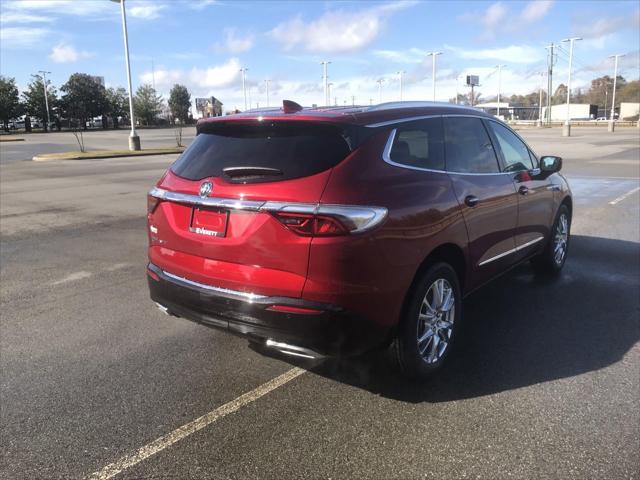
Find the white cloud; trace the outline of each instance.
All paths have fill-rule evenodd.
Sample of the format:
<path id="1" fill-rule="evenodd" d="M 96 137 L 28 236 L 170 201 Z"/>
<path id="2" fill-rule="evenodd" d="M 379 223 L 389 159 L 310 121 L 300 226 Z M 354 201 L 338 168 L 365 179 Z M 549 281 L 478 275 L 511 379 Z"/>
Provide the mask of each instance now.
<path id="1" fill-rule="evenodd" d="M 167 69 L 161 66 L 154 71 L 146 71 L 139 77 L 142 82 L 150 84 L 155 83 L 157 90 L 168 90 L 173 84 L 178 83 L 184 84 L 191 89 L 198 90 L 216 88 L 225 88 L 239 81 L 239 72 L 241 65 L 237 58 L 232 58 L 223 64 L 211 66 L 206 68 L 194 67 L 189 71 L 178 69 Z"/>
<path id="2" fill-rule="evenodd" d="M 142 4 L 137 4 L 129 8 L 128 7 L 128 12 L 131 17 L 140 19 L 149 20 L 157 19 L 161 16 L 161 12 L 166 9 L 166 5 L 155 4 L 147 3 Z"/>
<path id="3" fill-rule="evenodd" d="M 521 14 L 521 18 L 526 22 L 534 22 L 539 20 L 543 18 L 548 12 L 551 8 L 553 4 L 553 0 L 533 0 L 528 3 L 525 7 Z"/>
<path id="4" fill-rule="evenodd" d="M 6 24 L 10 24 L 45 23 L 50 23 L 54 21 L 53 18 L 39 15 L 35 15 L 27 13 L 18 12 L 10 11 L 4 12 L 4 10 L 0 16 L 0 23 Z"/>
<path id="5" fill-rule="evenodd" d="M 482 17 L 481 21 L 485 27 L 489 30 L 493 32 L 504 20 L 507 14 L 507 9 L 502 2 L 497 2 L 490 5 Z"/>
<path id="6" fill-rule="evenodd" d="M 50 36 L 52 32 L 49 29 L 43 28 L 9 27 L 5 28 L 0 28 L 0 45 L 3 50 L 16 49 L 27 49 L 39 46 L 41 46 L 45 39 Z"/>
<path id="7" fill-rule="evenodd" d="M 202 10 L 209 6 L 213 5 L 218 2 L 215 1 L 217 0 L 195 0 L 191 2 L 190 3 L 190 8 L 194 10 Z"/>
<path id="8" fill-rule="evenodd" d="M 7 11 L 22 12 L 31 12 L 35 11 L 40 14 L 47 12 L 54 14 L 61 15 L 98 16 L 108 12 L 112 10 L 117 12 L 116 5 L 109 2 L 86 1 L 70 0 L 32 0 L 10 1 L 3 1 L 3 16 Z"/>
<path id="9" fill-rule="evenodd" d="M 372 54 L 387 60 L 398 63 L 420 63 L 424 61 L 428 51 L 413 47 L 405 50 L 373 50 Z"/>
<path id="10" fill-rule="evenodd" d="M 251 33 L 245 36 L 237 36 L 235 28 L 225 28 L 224 33 L 225 37 L 224 42 L 219 42 L 214 45 L 215 50 L 219 52 L 226 52 L 232 54 L 238 54 L 250 50 L 254 45 L 254 37 Z"/>
<path id="11" fill-rule="evenodd" d="M 49 56 L 52 61 L 56 63 L 74 63 L 80 60 L 92 57 L 94 54 L 90 52 L 84 51 L 78 51 L 71 45 L 63 43 L 59 43 L 58 45 L 54 46 Z"/>
<path id="12" fill-rule="evenodd" d="M 378 36 L 383 28 L 387 18 L 395 12 L 399 10 L 415 4 L 415 2 L 404 1 L 380 5 L 372 8 L 356 11 L 334 10 L 325 12 L 317 19 L 306 23 L 300 15 L 278 25 L 267 34 L 283 46 L 285 50 L 289 51 L 300 48 L 310 52 L 321 53 L 341 53 L 358 51 L 372 43 Z"/>
<path id="13" fill-rule="evenodd" d="M 542 61 L 544 58 L 544 51 L 540 48 L 523 45 L 512 45 L 507 47 L 491 49 L 467 49 L 446 45 L 445 46 L 447 49 L 463 59 L 482 60 L 490 60 L 503 61 L 511 63 L 530 64 Z"/>

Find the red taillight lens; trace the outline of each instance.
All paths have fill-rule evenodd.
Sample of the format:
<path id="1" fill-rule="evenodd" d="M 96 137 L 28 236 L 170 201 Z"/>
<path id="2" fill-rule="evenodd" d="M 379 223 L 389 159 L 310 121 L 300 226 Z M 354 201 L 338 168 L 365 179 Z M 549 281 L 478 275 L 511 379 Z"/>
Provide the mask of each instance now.
<path id="1" fill-rule="evenodd" d="M 345 235 L 350 232 L 336 219 L 326 216 L 320 216 L 309 214 L 303 214 L 278 212 L 273 214 L 279 221 L 289 229 L 300 235 L 307 236 L 328 236 Z"/>
<path id="2" fill-rule="evenodd" d="M 151 195 L 147 195 L 147 203 L 148 213 L 150 214 L 154 212 L 160 202 L 161 201 L 157 198 Z"/>
<path id="3" fill-rule="evenodd" d="M 267 310 L 285 313 L 302 314 L 310 314 L 314 315 L 323 313 L 323 311 L 315 309 L 303 307 L 299 307 L 284 305 L 280 305 L 276 304 L 271 306 L 267 308 Z"/>

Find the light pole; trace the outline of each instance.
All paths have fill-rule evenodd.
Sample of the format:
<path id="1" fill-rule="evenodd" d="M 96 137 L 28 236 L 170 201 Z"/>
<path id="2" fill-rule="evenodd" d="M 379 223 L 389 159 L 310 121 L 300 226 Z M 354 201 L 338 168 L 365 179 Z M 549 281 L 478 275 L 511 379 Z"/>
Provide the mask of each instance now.
<path id="1" fill-rule="evenodd" d="M 325 99 L 325 103 L 324 101 L 325 106 L 328 106 L 330 102 L 330 98 L 328 84 L 328 76 L 327 69 L 328 65 L 332 62 L 328 61 L 322 61 L 321 64 L 323 67 L 323 80 Z"/>
<path id="2" fill-rule="evenodd" d="M 47 117 L 47 123 L 45 127 L 45 131 L 48 131 L 50 122 L 50 114 L 49 110 L 47 86 L 46 74 L 51 74 L 51 72 L 47 71 L 40 71 L 37 73 L 41 73 L 43 78 L 43 84 L 45 100 L 45 104 Z"/>
<path id="3" fill-rule="evenodd" d="M 404 100 L 403 99 L 403 77 L 404 73 L 407 73 L 404 71 L 400 71 L 398 72 L 397 72 L 399 76 L 400 97 L 400 101 Z"/>
<path id="4" fill-rule="evenodd" d="M 542 100 L 543 84 L 542 82 L 544 78 L 544 72 L 540 72 L 541 80 L 541 85 L 539 91 L 539 114 L 537 124 L 538 128 L 542 126 Z"/>
<path id="5" fill-rule="evenodd" d="M 384 80 L 385 79 L 381 78 L 377 80 L 378 86 L 379 99 L 379 103 L 382 103 L 382 84 Z"/>
<path id="6" fill-rule="evenodd" d="M 614 132 L 615 126 L 615 100 L 617 79 L 618 61 L 619 57 L 624 56 L 624 54 L 617 54 L 609 56 L 609 58 L 614 58 L 614 78 L 612 96 L 611 113 L 609 122 L 608 127 L 608 132 Z"/>
<path id="7" fill-rule="evenodd" d="M 432 81 L 433 99 L 432 99 L 435 103 L 436 97 L 436 58 L 437 56 L 442 54 L 442 52 L 431 52 L 426 55 L 428 56 L 432 56 Z"/>
<path id="8" fill-rule="evenodd" d="M 244 67 L 240 69 L 240 71 L 242 75 L 242 86 L 244 101 L 244 109 L 246 112 L 247 108 L 247 102 L 246 81 L 246 72 L 249 69 Z"/>
<path id="9" fill-rule="evenodd" d="M 578 40 L 583 40 L 579 37 L 573 37 L 562 40 L 562 42 L 569 42 L 570 46 L 569 57 L 569 67 L 567 87 L 567 107 L 566 118 L 565 123 L 563 127 L 563 136 L 570 136 L 570 100 L 571 84 L 572 62 L 574 42 Z"/>
<path id="10" fill-rule="evenodd" d="M 329 103 L 327 105 L 328 107 L 330 103 L 331 95 L 331 87 L 333 84 L 334 83 L 330 82 L 328 83 L 327 84 L 327 93 L 329 101 Z"/>
<path id="11" fill-rule="evenodd" d="M 125 0 L 110 0 L 116 3 L 120 3 L 123 29 L 127 78 L 129 94 L 129 104 L 131 124 L 131 130 L 129 138 L 129 150 L 134 151 L 141 150 L 141 144 L 140 139 L 135 130 L 135 120 L 133 102 L 133 97 L 129 57 L 128 34 L 127 30 L 125 6 Z"/>
<path id="12" fill-rule="evenodd" d="M 495 66 L 498 70 L 498 83 L 497 112 L 496 116 L 499 117 L 500 115 L 500 111 L 501 91 L 501 69 L 507 65 L 502 64 Z"/>
<path id="13" fill-rule="evenodd" d="M 269 107 L 269 85 L 271 80 L 269 79 L 265 79 L 266 91 L 266 106 Z"/>

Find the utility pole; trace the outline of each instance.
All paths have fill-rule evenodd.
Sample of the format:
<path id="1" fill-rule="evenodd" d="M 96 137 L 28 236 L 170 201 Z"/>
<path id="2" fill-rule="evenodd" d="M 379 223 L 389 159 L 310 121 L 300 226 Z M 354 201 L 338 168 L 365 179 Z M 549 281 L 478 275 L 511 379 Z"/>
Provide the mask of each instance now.
<path id="1" fill-rule="evenodd" d="M 382 103 L 382 84 L 384 80 L 385 79 L 381 78 L 377 80 L 378 86 L 379 99 L 379 103 Z"/>
<path id="2" fill-rule="evenodd" d="M 325 99 L 324 104 L 325 106 L 329 106 L 330 102 L 330 98 L 328 84 L 328 76 L 327 69 L 328 65 L 332 62 L 328 61 L 323 61 L 322 60 L 321 65 L 323 65 L 323 79 L 324 91 Z"/>
<path id="3" fill-rule="evenodd" d="M 48 71 L 39 71 L 42 75 L 45 100 L 45 105 L 46 109 L 47 119 L 46 118 L 47 123 L 45 126 L 45 132 L 49 130 L 50 118 L 49 106 L 48 101 L 48 92 L 46 75 L 52 73 Z"/>
<path id="4" fill-rule="evenodd" d="M 435 103 L 436 97 L 436 58 L 437 56 L 442 54 L 442 52 L 431 52 L 426 55 L 428 56 L 432 56 L 432 83 L 433 97 L 432 99 Z"/>
<path id="5" fill-rule="evenodd" d="M 573 37 L 562 40 L 562 42 L 569 42 L 570 46 L 569 57 L 569 66 L 567 88 L 567 105 L 566 118 L 565 123 L 563 127 L 563 136 L 570 136 L 570 104 L 571 84 L 572 62 L 574 42 L 583 39 L 579 37 Z"/>
<path id="6" fill-rule="evenodd" d="M 270 106 L 269 99 L 269 85 L 271 80 L 270 79 L 266 79 L 264 80 L 266 87 L 266 106 L 268 107 Z"/>
<path id="7" fill-rule="evenodd" d="M 334 83 L 331 82 L 327 83 L 327 93 L 329 101 L 328 101 L 326 105 L 329 106 L 330 106 L 331 98 L 331 87 L 333 84 Z"/>
<path id="8" fill-rule="evenodd" d="M 507 66 L 503 64 L 500 64 L 495 67 L 498 69 L 498 92 L 497 103 L 498 101 L 497 108 L 497 115 L 495 116 L 499 117 L 500 115 L 500 111 L 501 91 L 501 71 L 503 67 Z"/>
<path id="9" fill-rule="evenodd" d="M 552 87 L 552 83 L 553 67 L 555 62 L 554 57 L 554 45 L 552 42 L 549 46 L 545 47 L 549 52 L 548 56 L 547 73 L 547 100 L 546 117 L 545 122 L 550 125 L 551 121 L 551 107 Z"/>
<path id="10" fill-rule="evenodd" d="M 615 126 L 615 100 L 617 81 L 618 61 L 619 57 L 624 56 L 624 54 L 615 54 L 617 55 L 612 55 L 607 58 L 614 58 L 614 77 L 612 97 L 611 113 L 608 128 L 608 132 L 614 132 Z"/>
<path id="11" fill-rule="evenodd" d="M 246 72 L 249 69 L 244 67 L 240 69 L 240 71 L 242 75 L 242 87 L 244 99 L 244 109 L 246 112 L 247 108 L 247 101 L 246 80 Z"/>
<path id="12" fill-rule="evenodd" d="M 400 70 L 402 71 L 397 72 L 399 76 L 400 98 L 400 101 L 403 101 L 403 75 L 407 72 Z"/>

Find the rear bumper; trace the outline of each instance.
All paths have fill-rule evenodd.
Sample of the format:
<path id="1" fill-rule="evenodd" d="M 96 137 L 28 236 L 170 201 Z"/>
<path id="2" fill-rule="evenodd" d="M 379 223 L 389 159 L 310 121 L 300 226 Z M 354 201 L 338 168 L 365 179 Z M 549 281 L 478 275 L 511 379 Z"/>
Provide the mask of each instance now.
<path id="1" fill-rule="evenodd" d="M 352 314 L 339 306 L 309 301 L 299 298 L 254 295 L 200 284 L 164 271 L 154 264 L 149 264 L 148 281 L 151 299 L 167 309 L 167 313 L 262 342 L 269 340 L 302 347 L 326 355 L 351 355 L 361 353 L 382 344 L 388 339 L 389 331 L 373 323 Z M 273 305 L 303 309 L 313 309 L 313 313 L 293 313 L 270 310 Z"/>

